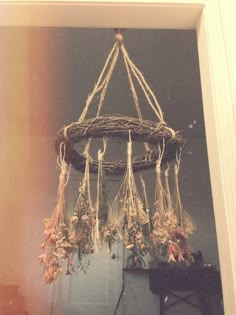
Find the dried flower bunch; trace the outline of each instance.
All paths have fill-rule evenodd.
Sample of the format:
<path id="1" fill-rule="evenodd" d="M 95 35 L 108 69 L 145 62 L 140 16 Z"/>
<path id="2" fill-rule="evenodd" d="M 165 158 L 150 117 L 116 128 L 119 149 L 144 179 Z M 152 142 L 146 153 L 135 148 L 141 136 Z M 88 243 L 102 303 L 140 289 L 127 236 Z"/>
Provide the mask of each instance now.
<path id="1" fill-rule="evenodd" d="M 104 226 L 103 235 L 103 242 L 106 246 L 107 247 L 107 251 L 110 253 L 112 249 L 112 245 L 116 242 L 120 240 L 120 223 L 118 219 L 116 218 L 112 218 L 114 219 L 108 219 L 108 221 L 106 225 Z"/>
<path id="2" fill-rule="evenodd" d="M 77 253 L 78 264 L 80 269 L 85 272 L 86 272 L 89 261 L 88 255 L 94 252 L 94 239 L 93 232 L 94 234 L 95 216 L 95 212 L 92 204 L 90 187 L 89 168 L 89 161 L 90 157 L 88 153 L 89 143 L 85 149 L 86 153 L 86 160 L 87 160 L 83 179 L 79 187 L 79 194 L 73 215 L 72 215 L 70 220 L 71 226 L 69 233 L 69 241 L 73 248 L 73 251 Z M 70 268 L 73 269 L 74 265 Z"/>
<path id="3" fill-rule="evenodd" d="M 106 246 L 108 253 L 110 253 L 112 249 L 112 245 L 116 242 L 118 242 L 121 238 L 120 223 L 120 219 L 117 212 L 116 213 L 114 208 L 115 208 L 119 194 L 119 191 L 113 202 L 111 206 L 110 205 L 108 201 L 106 202 L 109 206 L 107 209 L 107 215 L 106 217 L 107 219 L 103 227 L 101 225 L 101 232 L 102 236 L 101 240 L 102 244 Z M 102 196 L 105 197 L 105 194 Z M 106 195 L 107 197 L 107 192 Z"/>
<path id="4" fill-rule="evenodd" d="M 65 206 L 65 188 L 67 184 L 69 179 L 69 175 L 70 167 L 66 163 L 64 159 L 64 149 L 62 144 L 60 150 L 60 155 L 58 159 L 58 164 L 61 170 L 60 178 L 59 179 L 59 183 L 56 206 L 53 212 L 51 217 L 44 220 L 45 229 L 43 234 L 45 235 L 45 240 L 41 247 L 42 247 L 44 253 L 38 257 L 44 268 L 43 277 L 46 283 L 50 283 L 57 279 L 57 278 L 62 271 L 63 260 L 64 261 L 69 259 L 72 247 L 68 241 L 68 223 Z"/>
<path id="5" fill-rule="evenodd" d="M 146 251 L 147 247 L 146 242 L 146 238 L 144 233 L 145 227 L 149 225 L 149 217 L 148 213 L 144 211 L 144 206 L 139 195 L 138 190 L 136 186 L 135 180 L 132 168 L 132 150 L 131 133 L 129 136 L 129 141 L 127 145 L 127 169 L 126 174 L 124 180 L 122 184 L 121 193 L 121 197 L 120 201 L 121 205 L 121 220 L 123 242 L 126 248 L 130 250 L 134 256 L 134 260 L 138 261 L 138 260 L 142 261 L 142 257 Z"/>
<path id="6" fill-rule="evenodd" d="M 188 213 L 183 209 L 181 201 L 178 182 L 178 178 L 180 162 L 180 155 L 176 157 L 176 162 L 174 166 L 175 180 L 175 199 L 172 201 L 169 184 L 169 163 L 165 173 L 165 187 L 162 183 L 161 168 L 161 160 L 162 156 L 160 155 L 157 164 L 156 173 L 157 171 L 156 192 L 156 207 L 153 219 L 153 227 L 152 232 L 150 235 L 150 253 L 153 260 L 157 260 L 157 258 L 161 256 L 161 252 L 162 246 L 167 246 L 168 262 L 172 262 L 175 263 L 184 261 L 187 265 L 193 263 L 193 258 L 191 255 L 191 250 L 187 243 L 187 239 L 193 232 L 195 228 L 192 219 Z M 164 151 L 164 144 L 163 149 Z"/>
<path id="7" fill-rule="evenodd" d="M 65 207 L 64 192 L 69 176 L 69 169 L 63 157 L 60 162 L 61 172 L 59 184 L 57 204 L 51 219 L 45 219 L 45 230 L 46 240 L 43 246 L 46 252 L 38 258 L 44 265 L 44 278 L 46 283 L 50 283 L 55 280 L 62 271 L 63 262 L 67 260 L 67 276 L 79 269 L 86 273 L 90 263 L 89 256 L 105 243 L 109 253 L 114 243 L 120 240 L 131 253 L 129 260 L 133 267 L 145 267 L 144 257 L 148 252 L 152 259 L 152 263 L 157 263 L 161 260 L 163 246 L 166 247 L 169 263 L 182 263 L 191 264 L 193 260 L 190 248 L 187 243 L 187 239 L 193 232 L 195 227 L 190 216 L 183 208 L 180 196 L 178 181 L 180 158 L 176 159 L 174 166 L 174 193 L 172 193 L 169 184 L 169 175 L 170 163 L 164 171 L 165 178 L 163 182 L 163 171 L 161 165 L 162 153 L 165 149 L 164 141 L 159 146 L 159 155 L 156 164 L 155 212 L 150 216 L 144 180 L 141 177 L 144 193 L 144 199 L 142 203 L 136 184 L 132 166 L 132 142 L 130 133 L 127 145 L 127 170 L 119 190 L 111 207 L 110 206 L 103 169 L 103 155 L 99 149 L 98 153 L 100 162 L 97 180 L 97 197 L 96 208 L 92 205 L 90 186 L 89 164 L 88 144 L 85 155 L 87 159 L 84 176 L 79 188 L 79 194 L 74 211 L 69 221 L 66 216 Z M 118 211 L 114 212 L 115 202 L 118 207 Z"/>

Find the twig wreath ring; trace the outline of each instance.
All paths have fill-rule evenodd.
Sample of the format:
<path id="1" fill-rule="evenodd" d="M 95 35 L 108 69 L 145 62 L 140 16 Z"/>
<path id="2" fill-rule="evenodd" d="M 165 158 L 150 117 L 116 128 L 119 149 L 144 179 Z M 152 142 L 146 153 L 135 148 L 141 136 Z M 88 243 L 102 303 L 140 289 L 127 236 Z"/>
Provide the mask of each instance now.
<path id="1" fill-rule="evenodd" d="M 120 115 L 110 115 L 108 116 L 102 116 L 73 123 L 63 128 L 58 132 L 58 136 L 56 142 L 56 150 L 58 154 L 61 143 L 65 143 L 65 161 L 79 171 L 84 172 L 85 169 L 86 157 L 78 152 L 74 145 L 85 139 L 106 137 L 123 141 L 127 141 L 129 137 L 129 130 L 132 137 L 132 141 L 136 141 L 146 143 L 155 146 L 155 149 L 148 151 L 142 155 L 134 157 L 132 161 L 133 171 L 136 172 L 156 167 L 156 160 L 159 153 L 158 150 L 157 145 L 165 139 L 165 153 L 162 160 L 163 164 L 175 158 L 176 150 L 184 146 L 184 141 L 177 132 L 170 128 L 164 123 L 158 123 L 146 120 L 141 121 L 132 117 Z M 107 175 L 123 175 L 126 169 L 126 160 L 117 160 L 115 161 L 104 161 L 104 173 Z M 90 172 L 97 174 L 98 168 L 98 160 L 90 159 Z"/>

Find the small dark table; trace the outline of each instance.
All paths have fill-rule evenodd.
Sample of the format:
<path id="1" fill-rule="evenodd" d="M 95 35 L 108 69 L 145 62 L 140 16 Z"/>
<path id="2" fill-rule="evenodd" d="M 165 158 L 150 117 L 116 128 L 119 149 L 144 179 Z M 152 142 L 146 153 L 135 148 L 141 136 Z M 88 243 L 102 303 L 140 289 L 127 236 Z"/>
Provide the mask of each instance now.
<path id="1" fill-rule="evenodd" d="M 203 315 L 211 315 L 210 298 L 211 295 L 222 295 L 222 290 L 220 274 L 214 267 L 208 267 L 191 267 L 187 268 L 173 267 L 162 267 L 155 269 L 150 269 L 149 273 L 150 281 L 150 288 L 152 293 L 160 295 L 160 315 L 164 315 L 165 309 L 175 305 L 178 303 L 183 302 L 198 308 Z M 197 305 L 188 299 L 193 296 L 198 296 L 199 302 Z M 171 303 L 165 303 L 166 296 L 170 296 L 174 297 L 175 301 Z M 180 296 L 175 293 L 177 291 L 189 292 L 184 296 Z"/>

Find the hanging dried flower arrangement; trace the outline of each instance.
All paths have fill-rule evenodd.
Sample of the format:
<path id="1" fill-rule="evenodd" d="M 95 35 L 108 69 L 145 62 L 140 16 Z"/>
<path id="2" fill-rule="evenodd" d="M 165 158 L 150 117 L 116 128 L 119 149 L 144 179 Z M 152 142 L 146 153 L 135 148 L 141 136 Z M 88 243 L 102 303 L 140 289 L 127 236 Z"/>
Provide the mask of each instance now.
<path id="1" fill-rule="evenodd" d="M 112 204 L 109 208 L 108 211 L 108 215 L 106 224 L 104 225 L 103 234 L 103 243 L 106 247 L 108 253 L 111 253 L 112 248 L 113 244 L 121 240 L 122 238 L 120 229 L 120 225 L 121 219 L 118 212 L 115 208 L 118 205 L 119 197 L 120 190 L 119 190 Z"/>
<path id="2" fill-rule="evenodd" d="M 175 198 L 171 197 L 169 182 L 169 174 L 170 166 L 169 162 L 164 172 L 164 186 L 161 174 L 161 166 L 162 152 L 157 160 L 156 173 L 156 193 L 155 212 L 153 218 L 153 227 L 152 232 L 150 235 L 150 254 L 154 261 L 157 261 L 157 257 L 161 257 L 161 251 L 163 246 L 167 246 L 168 262 L 171 263 L 177 263 L 185 262 L 187 265 L 192 263 L 193 259 L 191 255 L 191 250 L 187 244 L 187 237 L 193 233 L 195 227 L 189 214 L 183 209 L 180 196 L 178 179 L 180 163 L 180 154 L 176 153 L 176 161 L 174 167 L 174 184 L 175 190 L 174 194 Z M 160 152 L 165 150 L 164 141 Z"/>
<path id="3" fill-rule="evenodd" d="M 104 149 L 102 153 L 101 150 L 98 150 L 98 164 L 97 185 L 97 198 L 96 207 L 95 228 L 95 235 L 94 239 L 95 243 L 95 249 L 97 252 L 99 245 L 103 242 L 104 234 L 104 230 L 108 219 L 109 207 L 109 200 L 108 193 L 106 185 L 105 176 L 103 168 L 103 163 L 104 155 L 106 151 L 107 143 L 107 139 L 103 138 Z"/>
<path id="4" fill-rule="evenodd" d="M 44 219 L 44 223 L 45 229 L 43 234 L 45 235 L 45 240 L 41 247 L 45 252 L 38 257 L 40 261 L 43 265 L 44 269 L 43 277 L 46 283 L 50 283 L 57 279 L 59 275 L 62 271 L 62 265 L 65 260 L 69 260 L 72 245 L 68 241 L 68 223 L 65 205 L 65 188 L 67 184 L 69 179 L 70 167 L 65 161 L 65 149 L 63 144 L 61 144 L 60 149 L 58 160 L 58 165 L 61 170 L 58 189 L 56 206 L 52 214 L 51 218 Z"/>
<path id="5" fill-rule="evenodd" d="M 91 199 L 90 183 L 89 170 L 89 162 L 90 158 L 89 153 L 89 147 L 90 143 L 89 141 L 85 149 L 86 162 L 84 176 L 82 181 L 79 186 L 79 194 L 74 211 L 70 221 L 71 226 L 68 239 L 74 251 L 77 255 L 77 265 L 82 271 L 86 272 L 88 266 L 90 262 L 89 255 L 94 252 L 94 225 L 95 215 Z M 71 274 L 72 265 L 68 265 L 67 274 Z M 74 265 L 76 265 L 75 261 Z"/>
<path id="6" fill-rule="evenodd" d="M 130 250 L 135 263 L 138 265 L 142 264 L 143 259 L 142 258 L 146 252 L 146 243 L 144 231 L 149 222 L 148 214 L 144 211 L 142 202 L 137 189 L 133 172 L 132 167 L 132 145 L 131 136 L 129 132 L 129 141 L 127 145 L 127 168 L 124 180 L 122 186 L 122 190 L 121 195 L 122 199 L 120 201 L 121 207 L 122 228 L 123 242 L 126 248 Z"/>
<path id="7" fill-rule="evenodd" d="M 75 122 L 59 130 L 55 145 L 61 170 L 58 192 L 57 204 L 51 218 L 45 221 L 45 229 L 46 240 L 43 245 L 44 254 L 38 257 L 44 266 L 44 280 L 49 283 L 56 279 L 62 270 L 62 263 L 67 260 L 67 274 L 71 274 L 76 269 L 82 269 L 85 273 L 89 265 L 89 257 L 92 253 L 98 251 L 104 243 L 110 252 L 115 241 L 122 241 L 126 249 L 130 250 L 132 263 L 139 267 L 145 267 L 144 258 L 145 254 L 149 253 L 153 261 L 158 262 L 161 255 L 161 249 L 165 244 L 168 255 L 168 261 L 176 263 L 184 260 L 190 264 L 192 259 L 191 252 L 187 244 L 187 237 L 192 234 L 194 227 L 191 218 L 183 208 L 180 196 L 178 177 L 180 165 L 181 153 L 185 143 L 181 135 L 166 124 L 161 108 L 153 92 L 140 71 L 131 60 L 124 45 L 122 33 L 118 31 L 116 35 L 116 40 L 108 56 L 104 66 L 92 92 L 88 97 L 80 118 Z M 108 86 L 120 53 L 122 54 L 125 67 L 138 118 L 119 115 L 100 115 Z M 68 221 L 65 209 L 64 191 L 69 179 L 70 166 L 84 175 L 79 187 L 79 194 L 73 214 Z M 144 197 L 142 201 L 136 185 L 135 173 L 149 169 L 156 169 L 156 180 L 154 213 L 150 212 L 144 180 L 141 176 Z M 107 148 L 107 139 L 117 139 L 123 142 L 127 142 L 127 158 L 122 160 L 106 161 L 104 155 Z M 106 183 L 106 175 L 123 175 L 124 179 L 111 206 L 109 201 Z M 134 80 L 139 86 L 144 95 L 147 102 L 156 117 L 156 122 L 143 119 Z M 89 148 L 94 138 L 103 138 L 104 151 L 99 150 L 97 160 L 90 157 Z M 90 172 L 97 175 L 97 193 L 95 206 L 93 206 L 90 188 Z M 98 101 L 97 113 L 94 118 L 85 119 L 91 104 L 95 97 Z M 133 142 L 140 142 L 144 144 L 145 152 L 138 156 L 133 156 L 132 147 Z M 169 174 L 172 168 L 170 161 L 174 161 L 174 193 L 170 190 L 169 179 Z M 84 152 L 80 153 L 78 149 L 82 140 L 89 141 Z M 119 209 L 114 211 L 117 204 Z"/>

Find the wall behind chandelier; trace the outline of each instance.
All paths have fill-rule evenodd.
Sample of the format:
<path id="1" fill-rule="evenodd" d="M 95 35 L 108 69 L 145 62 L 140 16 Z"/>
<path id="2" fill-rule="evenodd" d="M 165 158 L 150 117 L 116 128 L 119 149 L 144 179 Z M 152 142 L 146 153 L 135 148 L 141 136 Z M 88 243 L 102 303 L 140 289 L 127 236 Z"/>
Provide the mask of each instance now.
<path id="1" fill-rule="evenodd" d="M 1 42 L 0 60 L 1 98 L 1 119 L 2 132 L 0 138 L 2 150 L 0 158 L 1 178 L 1 198 L 0 202 L 2 217 L 0 223 L 1 234 L 0 243 L 4 253 L 1 263 L 0 283 L 16 283 L 20 285 L 20 290 L 27 299 L 29 314 L 50 314 L 52 287 L 45 286 L 41 278 L 41 269 L 37 260 L 42 240 L 43 219 L 50 215 L 56 201 L 57 178 L 56 160 L 53 141 L 58 129 L 77 119 L 101 69 L 107 53 L 113 43 L 113 31 L 108 29 L 44 28 L 14 28 L 0 27 Z M 196 39 L 195 31 L 155 30 L 126 30 L 124 35 L 126 47 L 134 61 L 142 71 L 156 94 L 169 125 L 182 132 L 187 139 L 187 144 L 181 166 L 180 183 L 184 207 L 192 214 L 198 228 L 190 241 L 194 251 L 202 250 L 204 262 L 212 264 L 219 268 L 217 245 L 209 175 L 201 92 Z M 120 113 L 134 115 L 134 107 L 123 69 L 119 63 L 111 83 L 104 106 L 104 113 Z M 151 112 L 142 105 L 145 118 L 152 119 Z"/>

